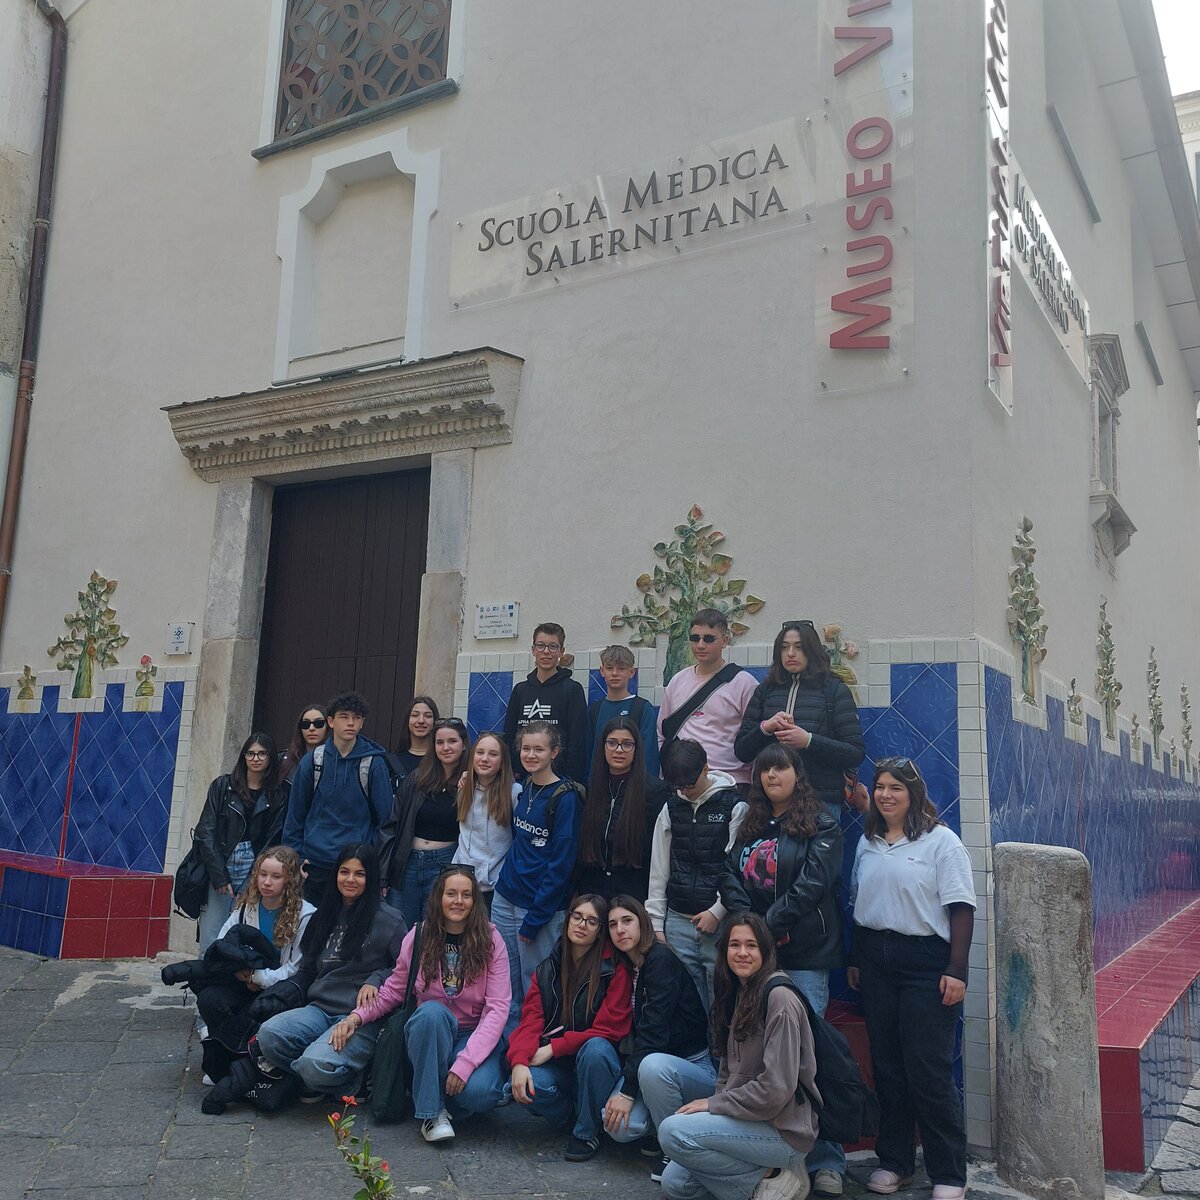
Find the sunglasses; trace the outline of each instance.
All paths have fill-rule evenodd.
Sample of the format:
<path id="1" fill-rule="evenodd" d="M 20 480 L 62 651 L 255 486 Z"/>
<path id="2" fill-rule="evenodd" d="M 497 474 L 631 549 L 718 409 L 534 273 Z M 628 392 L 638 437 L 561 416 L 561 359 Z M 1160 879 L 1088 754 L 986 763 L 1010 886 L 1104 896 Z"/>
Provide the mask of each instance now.
<path id="1" fill-rule="evenodd" d="M 326 718 L 306 719 L 300 719 L 298 723 L 300 730 L 306 730 L 311 728 L 322 729 L 326 727 L 327 723 Z"/>
<path id="2" fill-rule="evenodd" d="M 439 878 L 443 878 L 450 875 L 459 874 L 465 875 L 474 880 L 476 877 L 476 869 L 474 865 L 458 863 L 450 863 L 443 867 L 439 873 Z"/>
<path id="3" fill-rule="evenodd" d="M 877 773 L 886 771 L 890 773 L 898 771 L 909 774 L 914 777 L 919 777 L 920 773 L 917 764 L 909 757 L 890 757 L 877 760 L 875 766 Z"/>
<path id="4" fill-rule="evenodd" d="M 702 642 L 705 644 L 712 644 L 718 640 L 718 636 L 710 634 L 699 634 L 693 633 L 689 635 L 689 641 L 694 644 Z"/>
<path id="5" fill-rule="evenodd" d="M 433 728 L 436 730 L 447 729 L 452 729 L 464 734 L 466 733 L 466 725 L 460 718 L 443 718 L 434 722 Z"/>
<path id="6" fill-rule="evenodd" d="M 815 625 L 811 620 L 805 619 L 790 619 L 784 621 L 781 626 L 781 630 L 800 628 L 806 628 L 815 631 Z"/>

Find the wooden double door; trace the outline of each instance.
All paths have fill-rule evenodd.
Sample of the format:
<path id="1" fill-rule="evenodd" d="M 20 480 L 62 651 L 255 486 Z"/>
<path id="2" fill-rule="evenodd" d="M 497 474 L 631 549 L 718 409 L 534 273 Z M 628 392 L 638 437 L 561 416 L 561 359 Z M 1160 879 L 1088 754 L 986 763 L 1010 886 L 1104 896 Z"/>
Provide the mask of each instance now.
<path id="1" fill-rule="evenodd" d="M 275 489 L 253 728 L 272 734 L 283 749 L 290 740 L 298 714 L 307 703 L 324 703 L 336 693 L 353 689 L 363 695 L 371 709 L 362 733 L 391 749 L 400 713 L 413 691 L 421 578 L 425 568 L 430 472 L 419 470 Z"/>

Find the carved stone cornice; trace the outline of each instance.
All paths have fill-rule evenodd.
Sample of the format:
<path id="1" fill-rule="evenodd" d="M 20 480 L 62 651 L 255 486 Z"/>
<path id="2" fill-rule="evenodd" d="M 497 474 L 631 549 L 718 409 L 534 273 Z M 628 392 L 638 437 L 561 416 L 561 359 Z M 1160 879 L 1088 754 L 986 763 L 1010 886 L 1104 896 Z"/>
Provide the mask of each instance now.
<path id="1" fill-rule="evenodd" d="M 181 450 L 199 476 L 209 482 L 248 477 L 262 477 L 500 444 L 511 442 L 523 360 L 488 347 L 394 367 L 349 373 L 232 396 L 213 398 L 164 407 Z"/>

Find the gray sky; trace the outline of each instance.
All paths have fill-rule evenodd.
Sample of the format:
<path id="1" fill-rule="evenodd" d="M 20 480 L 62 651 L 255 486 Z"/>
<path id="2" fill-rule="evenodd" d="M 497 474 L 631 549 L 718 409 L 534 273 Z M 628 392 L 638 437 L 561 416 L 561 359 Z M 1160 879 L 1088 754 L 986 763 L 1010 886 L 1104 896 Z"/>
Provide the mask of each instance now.
<path id="1" fill-rule="evenodd" d="M 1158 25 L 1173 93 L 1177 95 L 1184 92 L 1200 90 L 1200 0 L 1153 0 Z"/>

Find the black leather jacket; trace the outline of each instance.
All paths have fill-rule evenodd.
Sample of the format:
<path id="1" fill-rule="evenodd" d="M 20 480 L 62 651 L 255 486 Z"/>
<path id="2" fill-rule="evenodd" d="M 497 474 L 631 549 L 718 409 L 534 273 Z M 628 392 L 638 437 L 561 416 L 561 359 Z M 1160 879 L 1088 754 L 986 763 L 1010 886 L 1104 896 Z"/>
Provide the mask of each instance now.
<path id="1" fill-rule="evenodd" d="M 740 837 L 728 856 L 720 884 L 721 899 L 729 911 L 753 910 L 763 916 L 776 940 L 787 939 L 777 946 L 778 966 L 785 970 L 824 970 L 845 965 L 842 917 L 838 896 L 842 875 L 843 839 L 839 823 L 825 810 L 818 814 L 816 833 L 810 838 L 796 838 L 778 829 L 775 886 L 768 891 L 744 875 L 745 856 L 750 842 Z"/>
<path id="2" fill-rule="evenodd" d="M 281 842 L 289 789 L 286 784 L 279 785 L 273 793 L 261 793 L 251 812 L 246 802 L 235 792 L 230 775 L 222 775 L 211 783 L 194 835 L 195 844 L 204 862 L 212 886 L 218 889 L 231 883 L 225 864 L 235 846 L 243 840 L 249 840 L 256 855 L 267 847 Z"/>

